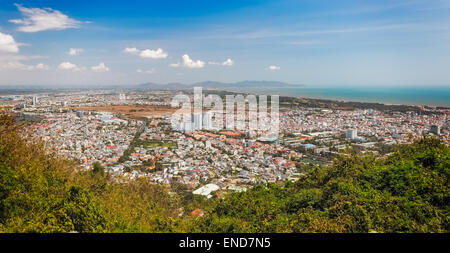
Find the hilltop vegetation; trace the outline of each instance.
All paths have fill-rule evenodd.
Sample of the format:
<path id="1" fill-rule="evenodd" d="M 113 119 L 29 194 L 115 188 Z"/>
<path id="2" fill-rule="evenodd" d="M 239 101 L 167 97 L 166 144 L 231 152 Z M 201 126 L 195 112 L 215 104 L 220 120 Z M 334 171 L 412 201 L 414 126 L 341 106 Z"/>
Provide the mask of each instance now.
<path id="1" fill-rule="evenodd" d="M 193 195 L 181 187 L 172 188 L 151 183 L 144 178 L 120 184 L 112 179 L 98 163 L 93 171 L 78 171 L 75 163 L 61 158 L 56 153 L 46 149 L 42 143 L 28 141 L 21 137 L 19 125 L 14 124 L 10 116 L 3 114 L 0 118 L 0 232 L 235 232 L 369 232 L 373 230 L 380 232 L 450 232 L 450 196 L 449 185 L 450 163 L 450 149 L 434 138 L 424 137 L 413 144 L 402 146 L 387 158 L 376 158 L 371 155 L 348 154 L 338 157 L 330 167 L 308 167 L 305 177 L 294 183 L 288 183 L 283 186 L 272 184 L 256 186 L 246 192 L 229 194 L 222 198 L 207 199 Z M 191 210 L 202 208 L 206 214 L 201 217 L 189 217 Z"/>
<path id="2" fill-rule="evenodd" d="M 277 185 L 257 186 L 247 192 L 234 194 L 217 203 L 208 217 L 199 221 L 196 231 L 241 232 L 364 232 L 374 231 L 383 232 L 449 232 L 450 206 L 450 193 L 449 189 L 450 161 L 449 148 L 441 144 L 436 139 L 424 138 L 412 145 L 405 146 L 386 159 L 377 159 L 372 156 L 341 156 L 331 167 L 323 168 L 315 167 L 308 170 L 306 178 L 282 187 Z"/>
<path id="3" fill-rule="evenodd" d="M 179 200 L 175 197 L 169 196 L 167 188 L 150 183 L 144 180 L 137 180 L 124 184 L 114 183 L 104 171 L 102 167 L 97 165 L 93 171 L 76 171 L 77 165 L 72 162 L 63 159 L 45 149 L 42 144 L 29 142 L 20 137 L 19 126 L 13 124 L 11 117 L 1 114 L 0 121 L 0 232 L 68 232 L 72 231 L 85 232 L 148 232 L 169 231 L 165 221 L 170 217 L 175 217 L 179 206 Z"/>

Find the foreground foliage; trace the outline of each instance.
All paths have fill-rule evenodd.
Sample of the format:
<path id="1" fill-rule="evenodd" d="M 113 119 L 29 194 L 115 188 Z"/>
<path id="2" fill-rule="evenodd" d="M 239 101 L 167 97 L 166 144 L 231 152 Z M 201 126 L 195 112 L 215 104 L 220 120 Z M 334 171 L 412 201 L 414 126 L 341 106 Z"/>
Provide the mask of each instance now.
<path id="1" fill-rule="evenodd" d="M 308 177 L 282 187 L 277 185 L 257 186 L 247 192 L 233 194 L 218 202 L 209 216 L 198 222 L 194 229 L 203 232 L 211 231 L 224 232 L 367 232 L 371 231 L 386 232 L 450 232 L 450 193 L 449 189 L 450 159 L 449 147 L 441 144 L 435 139 L 425 137 L 412 145 L 404 146 L 386 159 L 377 159 L 370 155 L 364 156 L 353 155 L 339 157 L 332 166 L 325 168 L 314 167 L 307 172 Z"/>
<path id="2" fill-rule="evenodd" d="M 169 188 L 151 183 L 144 178 L 124 183 L 119 183 L 111 179 L 99 164 L 95 164 L 93 171 L 76 171 L 77 165 L 61 158 L 49 151 L 40 142 L 34 143 L 23 139 L 20 134 L 20 126 L 15 125 L 9 115 L 0 115 L 0 232 L 235 232 L 368 232 L 374 230 L 380 232 L 450 232 L 450 196 L 449 185 L 450 163 L 450 149 L 434 138 L 424 137 L 413 144 L 402 146 L 387 158 L 376 158 L 370 155 L 343 155 L 334 161 L 333 165 L 326 167 L 312 167 L 307 169 L 306 176 L 294 183 L 289 182 L 283 186 L 272 184 L 256 186 L 246 192 L 228 194 L 222 199 L 215 198 L 209 199 L 200 198 L 189 193 L 181 186 Z M 204 209 L 205 213 L 203 217 L 188 217 L 191 211 L 198 208 Z"/>

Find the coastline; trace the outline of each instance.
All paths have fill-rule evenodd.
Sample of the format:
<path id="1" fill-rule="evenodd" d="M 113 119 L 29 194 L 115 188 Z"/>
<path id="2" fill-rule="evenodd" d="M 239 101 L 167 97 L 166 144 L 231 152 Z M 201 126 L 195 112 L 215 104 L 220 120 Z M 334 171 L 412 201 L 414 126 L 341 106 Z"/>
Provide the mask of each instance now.
<path id="1" fill-rule="evenodd" d="M 406 97 L 401 97 L 396 94 L 390 94 L 386 91 L 381 91 L 390 96 L 386 97 L 377 97 L 371 93 L 368 97 L 361 96 L 360 98 L 353 94 L 350 94 L 353 90 L 359 90 L 355 88 L 328 88 L 324 87 L 318 88 L 301 87 L 297 88 L 288 88 L 272 87 L 274 88 L 250 89 L 246 88 L 238 89 L 227 89 L 227 91 L 236 92 L 246 92 L 264 95 L 272 95 L 275 93 L 280 96 L 293 97 L 301 99 L 305 99 L 324 100 L 345 103 L 361 103 L 380 104 L 388 106 L 423 106 L 450 109 L 450 87 L 439 88 L 444 92 L 433 91 L 432 89 L 419 89 L 413 90 L 415 96 L 413 100 Z M 350 95 L 346 96 L 341 94 L 334 95 L 332 92 L 339 89 L 341 89 Z M 433 97 L 420 96 L 420 94 L 426 92 L 431 93 L 438 98 L 435 101 Z M 412 91 L 407 87 L 403 87 L 399 88 L 390 88 L 398 93 L 401 90 Z M 365 90 L 360 88 L 359 91 L 364 90 L 360 93 L 369 93 L 370 88 L 376 90 L 372 87 Z"/>

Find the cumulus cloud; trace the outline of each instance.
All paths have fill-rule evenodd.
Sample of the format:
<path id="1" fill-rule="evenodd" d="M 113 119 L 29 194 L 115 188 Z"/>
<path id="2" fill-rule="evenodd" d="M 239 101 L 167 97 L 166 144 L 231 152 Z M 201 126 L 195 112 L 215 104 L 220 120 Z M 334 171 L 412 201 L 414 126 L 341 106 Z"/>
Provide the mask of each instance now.
<path id="1" fill-rule="evenodd" d="M 128 47 L 124 49 L 124 52 L 127 53 L 131 54 L 138 55 L 142 58 L 161 59 L 167 58 L 168 54 L 167 52 L 160 48 L 156 49 L 157 50 L 147 49 L 141 50 L 134 47 Z"/>
<path id="2" fill-rule="evenodd" d="M 78 48 L 70 48 L 68 52 L 67 52 L 70 56 L 74 56 L 78 55 L 84 51 L 84 49 Z"/>
<path id="3" fill-rule="evenodd" d="M 229 59 L 228 59 L 221 64 L 224 66 L 232 66 L 234 64 L 233 60 Z"/>
<path id="4" fill-rule="evenodd" d="M 15 4 L 20 12 L 25 17 L 22 19 L 15 19 L 9 20 L 9 22 L 20 25 L 18 30 L 24 32 L 36 32 L 48 30 L 61 30 L 71 28 L 76 28 L 80 27 L 81 22 L 77 20 L 71 18 L 57 10 L 54 10 L 50 8 L 26 8 L 19 4 Z"/>
<path id="5" fill-rule="evenodd" d="M 12 36 L 8 34 L 4 34 L 0 32 L 0 52 L 13 53 L 18 53 L 19 51 L 19 45 Z"/>
<path id="6" fill-rule="evenodd" d="M 167 58 L 168 54 L 165 52 L 160 48 L 156 49 L 158 50 L 153 50 L 147 49 L 140 52 L 140 57 L 145 58 L 160 59 Z"/>
<path id="7" fill-rule="evenodd" d="M 268 67 L 269 70 L 274 71 L 274 70 L 278 70 L 281 68 L 278 66 L 272 65 Z"/>
<path id="8" fill-rule="evenodd" d="M 49 66 L 42 63 L 40 63 L 36 65 L 35 68 L 35 69 L 42 70 L 48 70 L 49 68 Z"/>
<path id="9" fill-rule="evenodd" d="M 80 70 L 82 69 L 75 64 L 73 64 L 69 62 L 62 62 L 58 67 L 58 69 L 63 70 Z"/>
<path id="10" fill-rule="evenodd" d="M 29 71 L 36 70 L 48 70 L 49 68 L 49 66 L 42 63 L 40 63 L 36 65 L 30 65 L 24 64 L 18 61 L 9 61 L 0 65 L 0 70 L 25 70 Z"/>
<path id="11" fill-rule="evenodd" d="M 174 67 L 178 67 L 182 66 L 188 68 L 203 68 L 205 64 L 206 63 L 200 60 L 195 61 L 191 59 L 190 59 L 189 55 L 185 54 L 182 57 L 183 62 L 181 63 L 174 63 L 169 65 L 169 66 Z"/>
<path id="12" fill-rule="evenodd" d="M 10 62 L 3 63 L 0 65 L 0 69 L 5 70 L 5 69 L 8 70 L 25 69 L 28 69 L 28 66 L 24 64 L 17 61 L 8 61 Z"/>
<path id="13" fill-rule="evenodd" d="M 99 64 L 99 65 L 91 67 L 92 71 L 97 72 L 108 72 L 109 70 L 109 68 L 102 62 L 100 63 Z"/>
<path id="14" fill-rule="evenodd" d="M 222 62 L 219 62 L 209 61 L 208 64 L 213 65 L 231 66 L 235 63 L 234 62 L 232 59 L 227 59 L 227 60 L 221 63 Z"/>
<path id="15" fill-rule="evenodd" d="M 135 54 L 139 54 L 140 50 L 134 47 L 132 48 L 128 48 L 128 47 L 124 49 L 125 54 L 126 53 Z"/>
<path id="16" fill-rule="evenodd" d="M 145 70 L 139 69 L 136 71 L 139 73 L 153 74 L 154 73 L 154 69 Z"/>

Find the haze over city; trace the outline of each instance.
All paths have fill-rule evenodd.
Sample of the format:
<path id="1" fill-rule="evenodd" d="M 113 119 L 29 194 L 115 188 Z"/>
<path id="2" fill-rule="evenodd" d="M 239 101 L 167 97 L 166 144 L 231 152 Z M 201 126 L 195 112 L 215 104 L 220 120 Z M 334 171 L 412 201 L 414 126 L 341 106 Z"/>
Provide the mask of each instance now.
<path id="1" fill-rule="evenodd" d="M 149 82 L 162 83 L 179 82 L 187 84 L 209 80 L 224 82 L 237 82 L 245 80 L 271 80 L 311 86 L 415 86 L 422 87 L 450 85 L 450 35 L 450 1 L 439 0 L 359 1 L 213 1 L 162 1 L 158 2 L 134 1 L 121 2 L 117 1 L 7 1 L 0 2 L 0 86 L 42 85 L 60 87 L 115 85 L 129 85 Z"/>

